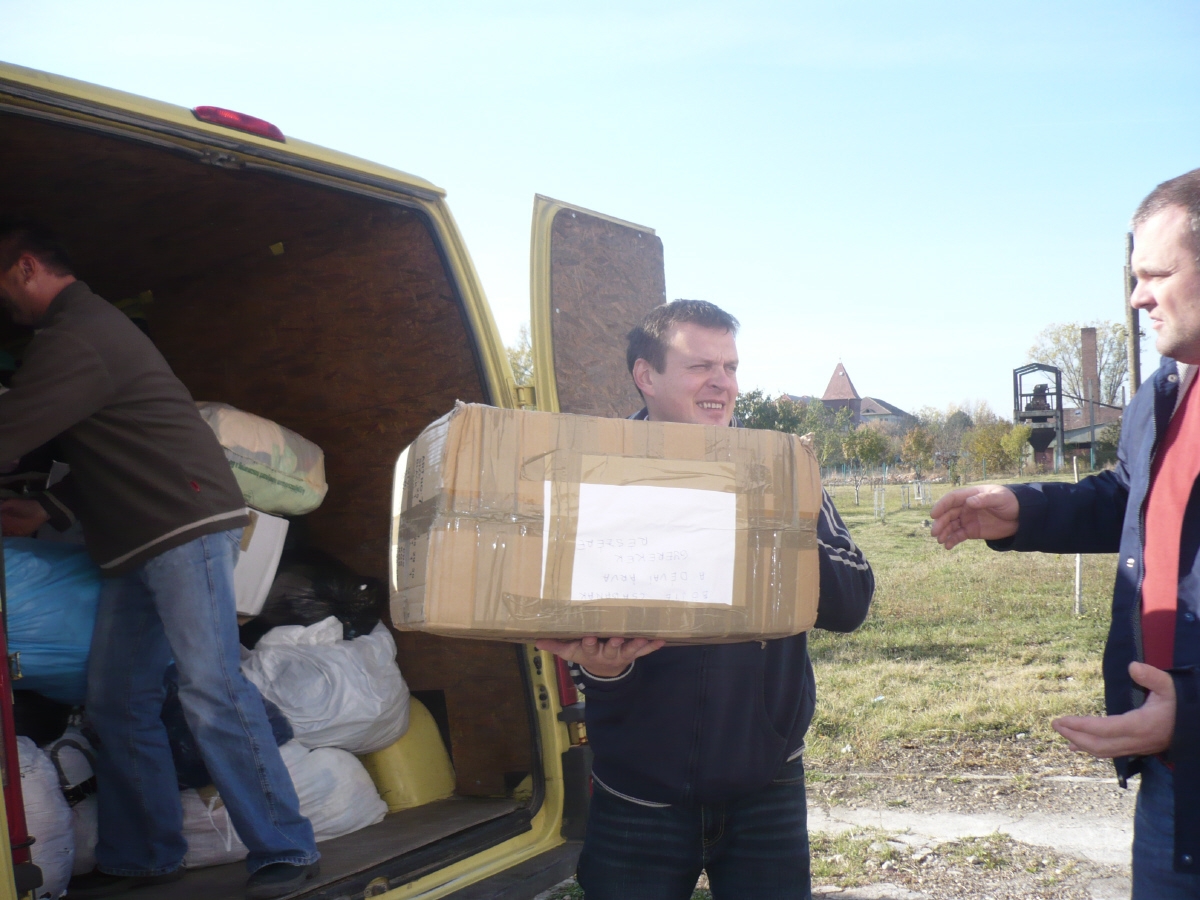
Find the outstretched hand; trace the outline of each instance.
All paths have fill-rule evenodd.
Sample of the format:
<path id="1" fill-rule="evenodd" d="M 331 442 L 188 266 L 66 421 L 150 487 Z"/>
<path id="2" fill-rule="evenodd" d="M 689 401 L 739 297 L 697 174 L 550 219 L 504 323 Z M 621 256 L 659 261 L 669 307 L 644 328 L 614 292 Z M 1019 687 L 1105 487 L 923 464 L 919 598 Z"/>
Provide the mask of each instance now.
<path id="1" fill-rule="evenodd" d="M 943 496 L 930 511 L 933 522 L 931 534 L 948 550 L 968 539 L 999 540 L 1016 534 L 1019 514 L 1019 502 L 1013 492 L 1000 485 L 980 485 L 957 489 Z"/>
<path id="2" fill-rule="evenodd" d="M 576 641 L 559 641 L 547 639 L 535 641 L 536 649 L 552 653 L 568 661 L 581 665 L 588 673 L 601 678 L 611 678 L 620 675 L 637 659 L 661 648 L 666 641 L 641 638 L 628 639 L 616 637 L 602 640 L 592 635 Z"/>
<path id="3" fill-rule="evenodd" d="M 1051 726 L 1068 741 L 1071 750 L 1085 752 L 1100 758 L 1155 755 L 1168 749 L 1172 740 L 1176 711 L 1176 700 L 1173 679 L 1169 673 L 1143 663 L 1134 662 L 1129 665 L 1129 673 L 1135 682 L 1150 692 L 1142 707 L 1120 715 L 1104 717 L 1065 717 L 1052 721 Z"/>

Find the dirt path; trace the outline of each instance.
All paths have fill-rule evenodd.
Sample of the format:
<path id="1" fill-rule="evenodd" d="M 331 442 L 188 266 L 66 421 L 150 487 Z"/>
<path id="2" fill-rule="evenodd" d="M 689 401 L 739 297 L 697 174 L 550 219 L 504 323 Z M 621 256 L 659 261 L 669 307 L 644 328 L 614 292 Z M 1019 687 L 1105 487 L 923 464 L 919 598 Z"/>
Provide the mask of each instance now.
<path id="1" fill-rule="evenodd" d="M 1112 900 L 1129 897 L 1129 859 L 1136 781 L 1126 791 L 1118 787 L 1109 764 L 1074 755 L 1055 745 L 1028 747 L 1008 744 L 899 749 L 862 768 L 852 762 L 809 773 L 809 827 L 814 836 L 814 872 L 828 866 L 820 862 L 821 843 L 836 835 L 847 848 L 847 862 L 856 864 L 825 878 L 814 877 L 814 895 L 849 900 L 1015 900 L 1019 898 L 1080 898 L 1084 900 Z M 866 851 L 855 854 L 855 837 L 860 845 L 869 840 Z"/>
<path id="2" fill-rule="evenodd" d="M 918 747 L 898 746 L 861 765 L 851 757 L 828 766 L 810 764 L 808 775 L 809 827 L 813 843 L 814 897 L 835 900 L 1126 900 L 1129 896 L 1129 854 L 1137 780 L 1126 791 L 1117 786 L 1110 764 L 1071 754 L 1059 745 L 1007 740 L 991 744 L 977 741 Z M 544 896 L 551 898 L 580 898 L 579 888 L 570 881 Z M 708 898 L 706 879 L 701 879 L 695 898 Z"/>

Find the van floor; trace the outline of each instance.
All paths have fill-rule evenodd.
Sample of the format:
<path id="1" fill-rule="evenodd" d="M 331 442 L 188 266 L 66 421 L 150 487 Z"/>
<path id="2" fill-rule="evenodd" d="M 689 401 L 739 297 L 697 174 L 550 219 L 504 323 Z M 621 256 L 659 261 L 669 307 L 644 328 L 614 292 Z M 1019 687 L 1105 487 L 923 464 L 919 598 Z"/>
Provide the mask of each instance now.
<path id="1" fill-rule="evenodd" d="M 292 897 L 312 893 L 448 837 L 523 809 L 523 805 L 512 800 L 452 797 L 416 808 L 390 814 L 380 823 L 342 837 L 319 843 L 321 873 Z M 243 862 L 190 870 L 182 881 L 164 885 L 143 887 L 124 895 L 139 900 L 214 900 L 218 898 L 239 898 L 243 896 L 247 873 Z M 360 887 L 346 892 L 351 896 L 362 891 Z"/>

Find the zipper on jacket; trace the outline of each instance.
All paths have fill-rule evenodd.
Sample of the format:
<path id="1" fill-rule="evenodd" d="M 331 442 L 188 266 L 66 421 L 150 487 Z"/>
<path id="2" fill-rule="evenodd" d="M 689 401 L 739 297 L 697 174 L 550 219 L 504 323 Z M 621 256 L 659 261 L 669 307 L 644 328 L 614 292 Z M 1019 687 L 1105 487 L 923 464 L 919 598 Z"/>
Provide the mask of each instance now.
<path id="1" fill-rule="evenodd" d="M 1153 468 L 1159 434 L 1158 397 L 1156 392 L 1152 418 L 1152 440 L 1150 452 L 1146 458 L 1150 470 L 1147 474 L 1147 488 L 1139 506 L 1138 517 L 1138 546 L 1141 559 L 1135 593 L 1135 602 L 1132 606 L 1131 622 L 1137 661 L 1144 662 L 1144 652 L 1141 617 L 1142 613 L 1142 590 L 1145 573 L 1145 511 L 1152 488 Z M 1178 391 L 1178 382 L 1176 382 L 1176 391 Z M 1176 409 L 1179 403 L 1176 397 Z"/>

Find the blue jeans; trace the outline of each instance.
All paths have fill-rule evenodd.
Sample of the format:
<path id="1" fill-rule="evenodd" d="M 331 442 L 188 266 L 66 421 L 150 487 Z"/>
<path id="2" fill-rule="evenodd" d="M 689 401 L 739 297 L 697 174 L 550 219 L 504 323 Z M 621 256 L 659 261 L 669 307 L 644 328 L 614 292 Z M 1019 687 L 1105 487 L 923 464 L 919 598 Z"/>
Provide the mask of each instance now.
<path id="1" fill-rule="evenodd" d="M 179 786 L 161 713 L 165 695 L 164 672 L 173 658 L 179 670 L 181 703 L 189 726 L 239 836 L 248 847 L 247 869 L 252 872 L 270 863 L 308 864 L 319 859 L 310 822 L 300 814 L 294 786 L 274 741 L 259 692 L 241 675 L 233 580 L 241 529 L 206 535 L 154 557 L 126 575 L 104 581 L 88 665 L 87 717 L 99 737 L 96 761 L 99 813 L 98 869 L 115 875 L 158 875 L 179 869 L 185 854 Z"/>
<path id="2" fill-rule="evenodd" d="M 1132 872 L 1132 900 L 1193 900 L 1200 897 L 1200 875 L 1178 873 L 1173 870 L 1174 829 L 1174 790 L 1172 773 L 1157 757 L 1145 760 L 1136 804 Z"/>
<path id="3" fill-rule="evenodd" d="M 724 803 L 649 807 L 623 799 L 597 783 L 594 787 L 584 844 L 578 866 L 578 880 L 589 900 L 686 900 L 691 897 L 701 871 L 707 871 L 714 900 L 811 900 L 811 883 L 803 761 L 799 759 L 784 766 L 773 783 L 756 793 Z"/>

